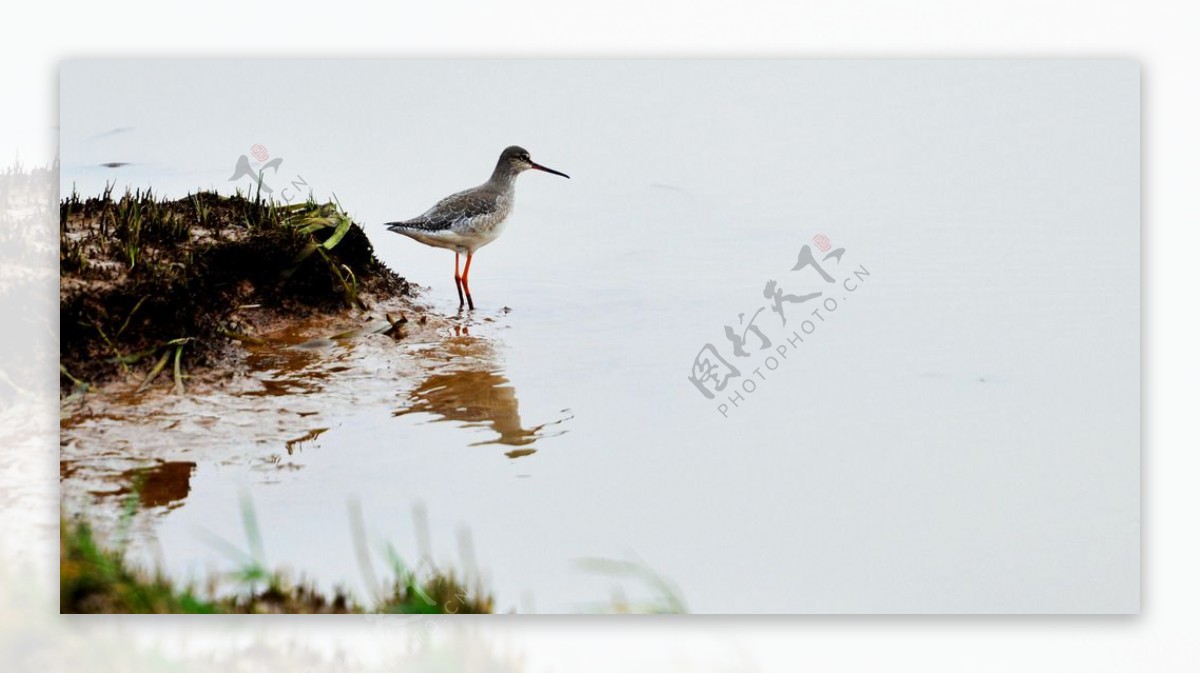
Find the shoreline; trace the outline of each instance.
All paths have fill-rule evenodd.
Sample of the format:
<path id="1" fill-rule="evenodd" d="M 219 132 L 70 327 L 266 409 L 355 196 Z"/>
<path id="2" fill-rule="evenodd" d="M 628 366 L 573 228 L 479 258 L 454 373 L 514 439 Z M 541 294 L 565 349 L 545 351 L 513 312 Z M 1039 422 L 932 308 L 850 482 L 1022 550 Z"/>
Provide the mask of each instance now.
<path id="1" fill-rule="evenodd" d="M 143 390 L 162 378 L 173 379 L 173 390 L 180 393 L 194 376 L 210 379 L 237 368 L 246 355 L 238 346 L 264 343 L 298 323 L 387 320 L 382 331 L 399 336 L 412 322 L 445 322 L 416 301 L 416 286 L 381 263 L 362 229 L 335 203 L 282 205 L 261 199 L 202 192 L 177 200 L 158 199 L 151 191 L 135 191 L 114 199 L 111 190 L 85 200 L 72 193 L 60 202 L 60 399 L 117 382 L 132 383 Z"/>

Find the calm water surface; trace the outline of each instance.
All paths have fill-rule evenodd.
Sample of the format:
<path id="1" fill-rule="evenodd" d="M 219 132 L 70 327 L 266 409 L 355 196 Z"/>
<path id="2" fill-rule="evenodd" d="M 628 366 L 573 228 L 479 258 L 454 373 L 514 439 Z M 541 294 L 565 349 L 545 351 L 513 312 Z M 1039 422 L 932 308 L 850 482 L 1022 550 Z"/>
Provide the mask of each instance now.
<path id="1" fill-rule="evenodd" d="M 453 322 L 440 334 L 419 343 L 377 335 L 296 345 L 321 334 L 303 334 L 254 351 L 247 376 L 199 396 L 141 395 L 65 413 L 63 424 L 63 496 L 70 509 L 94 501 L 113 518 L 137 471 L 147 470 L 131 538 L 135 550 L 184 579 L 232 569 L 213 535 L 245 547 L 239 499 L 248 495 L 262 528 L 268 563 L 364 593 L 349 524 L 349 503 L 361 503 L 370 542 L 478 574 L 507 610 L 587 611 L 615 596 L 654 598 L 643 582 L 590 572 L 578 559 L 634 560 L 672 580 L 691 611 L 773 612 L 1023 610 L 1032 596 L 1069 610 L 1110 574 L 1136 574 L 1137 499 L 1137 318 L 1136 217 L 1136 142 L 1098 143 L 1112 131 L 1070 87 L 1123 102 L 1100 75 L 924 65 L 899 78 L 878 64 L 675 64 L 667 80 L 650 65 L 538 63 L 520 66 L 498 87 L 492 63 L 413 68 L 363 63 L 351 78 L 335 64 L 266 64 L 251 76 L 230 64 L 146 65 L 135 80 L 98 83 L 85 63 L 63 72 L 63 184 L 87 195 L 109 180 L 180 196 L 199 187 L 233 191 L 227 175 L 255 142 L 283 157 L 279 185 L 299 175 L 321 199 L 334 194 L 368 230 L 383 261 L 428 288 L 421 299 Z M 479 253 L 471 274 L 478 311 L 457 317 L 450 255 L 385 232 L 381 222 L 420 213 L 440 196 L 485 180 L 500 149 L 513 142 L 574 179 L 531 173 L 520 178 L 516 213 L 502 239 Z M 688 381 L 694 357 L 710 342 L 755 385 L 725 416 Z M 835 284 L 792 266 L 818 233 L 846 253 L 824 263 Z M 1109 561 L 1095 569 L 1048 570 L 1025 552 L 1070 558 L 1087 549 Z M 314 79 L 331 82 L 330 100 L 287 106 L 289 86 Z M 786 325 L 763 292 L 771 279 L 787 294 L 825 293 L 809 304 L 785 304 Z M 749 332 L 745 359 L 734 355 L 724 327 L 739 333 L 754 318 L 771 347 Z M 481 90 L 500 99 L 485 118 L 458 104 Z M 411 89 L 433 91 L 438 115 L 402 104 Z M 714 77 L 741 106 L 711 105 Z M 1085 119 L 1066 132 L 1048 110 Z M 1082 147 L 1092 168 L 1086 181 L 1076 169 Z M 816 318 L 810 311 L 828 298 L 838 306 Z M 78 112 L 83 95 L 107 101 Z"/>

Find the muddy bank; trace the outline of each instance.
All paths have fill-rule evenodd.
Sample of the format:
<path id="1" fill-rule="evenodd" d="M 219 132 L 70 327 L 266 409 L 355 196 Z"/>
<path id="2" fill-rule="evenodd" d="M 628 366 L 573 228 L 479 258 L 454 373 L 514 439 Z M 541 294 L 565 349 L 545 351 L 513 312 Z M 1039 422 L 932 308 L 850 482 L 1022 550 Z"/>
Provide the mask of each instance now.
<path id="1" fill-rule="evenodd" d="M 60 256 L 61 394 L 113 381 L 181 388 L 187 380 L 237 365 L 240 345 L 256 344 L 297 320 L 338 322 L 383 318 L 397 322 L 426 321 L 423 310 L 411 302 L 415 287 L 378 261 L 363 230 L 335 204 L 304 203 L 285 207 L 258 199 L 201 193 L 177 200 L 160 199 L 149 191 L 129 193 L 115 199 L 110 192 L 85 200 L 73 194 L 60 202 Z"/>

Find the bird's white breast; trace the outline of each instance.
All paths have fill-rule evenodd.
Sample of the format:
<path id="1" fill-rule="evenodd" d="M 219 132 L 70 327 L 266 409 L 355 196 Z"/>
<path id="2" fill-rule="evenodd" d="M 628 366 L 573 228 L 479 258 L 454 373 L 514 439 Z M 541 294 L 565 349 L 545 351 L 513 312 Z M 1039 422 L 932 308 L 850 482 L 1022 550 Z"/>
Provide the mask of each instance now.
<path id="1" fill-rule="evenodd" d="M 502 232 L 507 219 L 512 211 L 513 202 L 512 193 L 503 193 L 497 196 L 494 209 L 486 213 L 469 218 L 465 218 L 454 226 L 456 233 L 473 243 L 475 248 L 485 245 L 496 239 Z"/>

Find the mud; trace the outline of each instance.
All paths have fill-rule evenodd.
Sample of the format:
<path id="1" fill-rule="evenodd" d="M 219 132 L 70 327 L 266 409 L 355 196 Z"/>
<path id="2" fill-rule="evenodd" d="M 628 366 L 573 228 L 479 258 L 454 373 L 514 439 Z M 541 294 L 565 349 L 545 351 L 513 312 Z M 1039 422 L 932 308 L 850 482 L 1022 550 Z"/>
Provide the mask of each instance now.
<path id="1" fill-rule="evenodd" d="M 412 302 L 414 286 L 378 261 L 362 228 L 353 222 L 331 246 L 333 228 L 312 227 L 314 220 L 344 217 L 336 207 L 312 203 L 284 208 L 259 200 L 204 193 L 173 201 L 157 199 L 152 193 L 132 193 L 117 199 L 108 194 L 84 200 L 72 195 L 60 203 L 60 255 L 61 395 L 112 381 L 141 382 L 164 361 L 160 371 L 179 380 L 238 367 L 241 344 L 252 344 L 298 320 L 365 320 L 388 313 L 418 321 L 425 312 Z"/>

